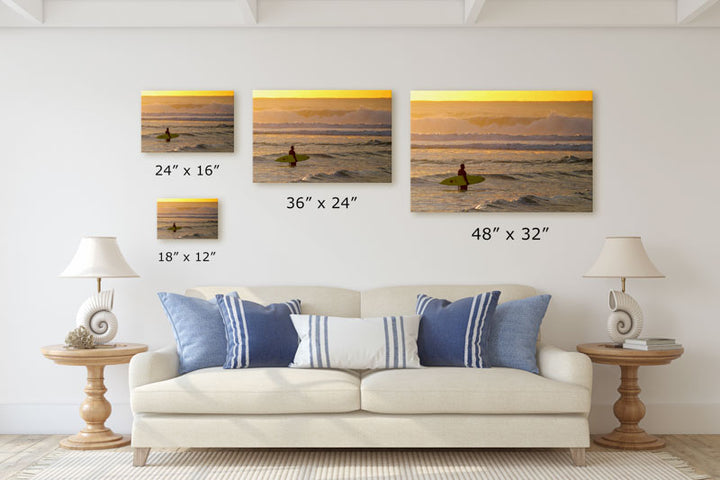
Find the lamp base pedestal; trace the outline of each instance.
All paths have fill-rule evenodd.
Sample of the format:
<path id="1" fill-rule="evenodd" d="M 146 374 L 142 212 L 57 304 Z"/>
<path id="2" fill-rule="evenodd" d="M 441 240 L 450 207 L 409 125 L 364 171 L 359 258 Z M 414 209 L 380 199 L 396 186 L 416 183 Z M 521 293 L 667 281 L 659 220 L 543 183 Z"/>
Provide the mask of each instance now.
<path id="1" fill-rule="evenodd" d="M 60 446 L 67 449 L 76 450 L 95 450 L 115 448 L 130 445 L 131 441 L 130 437 L 116 434 L 109 429 L 105 434 L 94 433 L 96 434 L 87 434 L 82 432 L 67 438 L 60 441 Z"/>
<path id="2" fill-rule="evenodd" d="M 647 433 L 643 430 L 632 432 L 623 432 L 616 428 L 614 431 L 594 439 L 595 443 L 602 446 L 611 448 L 631 450 L 651 450 L 663 448 L 665 445 L 665 441 Z"/>

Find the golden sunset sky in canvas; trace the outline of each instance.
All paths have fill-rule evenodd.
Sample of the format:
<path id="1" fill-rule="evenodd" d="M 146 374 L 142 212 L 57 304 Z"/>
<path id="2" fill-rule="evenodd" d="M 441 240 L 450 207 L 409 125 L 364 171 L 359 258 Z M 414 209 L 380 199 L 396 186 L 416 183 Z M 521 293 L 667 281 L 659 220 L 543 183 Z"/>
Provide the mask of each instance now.
<path id="1" fill-rule="evenodd" d="M 297 99 L 320 98 L 392 98 L 392 90 L 253 90 L 253 98 L 293 98 Z"/>
<path id="2" fill-rule="evenodd" d="M 164 198 L 157 200 L 157 211 L 159 216 L 166 216 L 187 214 L 191 214 L 201 216 L 217 217 L 218 213 L 218 198 Z"/>
<path id="3" fill-rule="evenodd" d="M 170 203 L 187 202 L 210 203 L 217 203 L 219 199 L 215 198 L 165 198 L 163 199 L 157 199 L 158 203 Z"/>
<path id="4" fill-rule="evenodd" d="M 189 91 L 177 90 L 165 90 L 161 91 L 142 91 L 141 95 L 144 97 L 160 97 L 175 96 L 173 97 L 186 96 L 194 97 L 198 96 L 225 97 L 230 97 L 234 96 L 234 91 L 207 91 L 193 90 Z"/>
<path id="5" fill-rule="evenodd" d="M 520 135 L 592 135 L 592 118 L 593 112 L 592 91 L 412 91 L 411 96 L 411 130 L 413 135 L 436 134 L 497 134 Z"/>
<path id="6" fill-rule="evenodd" d="M 188 113 L 230 114 L 234 113 L 234 91 L 142 91 L 141 101 L 143 114 L 168 114 L 175 113 L 179 114 Z"/>
<path id="7" fill-rule="evenodd" d="M 571 101 L 575 102 L 588 101 L 593 101 L 592 91 L 476 91 L 456 91 L 411 91 L 411 101 L 463 101 L 508 102 L 556 102 Z"/>
<path id="8" fill-rule="evenodd" d="M 391 120 L 392 94 L 391 90 L 255 90 L 253 94 L 254 123 L 258 125 L 263 124 L 290 124 L 381 125 L 389 125 Z"/>

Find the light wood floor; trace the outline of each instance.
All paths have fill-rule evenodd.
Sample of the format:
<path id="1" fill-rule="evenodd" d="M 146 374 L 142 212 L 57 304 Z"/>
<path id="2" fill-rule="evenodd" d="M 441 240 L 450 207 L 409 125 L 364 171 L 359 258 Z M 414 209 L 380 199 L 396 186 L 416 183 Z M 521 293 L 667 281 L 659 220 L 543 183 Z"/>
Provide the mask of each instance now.
<path id="1" fill-rule="evenodd" d="M 0 435 L 0 480 L 7 480 L 47 454 L 58 448 L 58 442 L 65 436 L 61 435 Z M 666 441 L 668 445 L 662 450 L 682 459 L 695 468 L 697 472 L 709 475 L 715 479 L 720 479 L 720 435 L 661 435 Z M 589 451 L 612 451 L 612 449 L 601 447 L 593 443 Z M 131 450 L 128 446 L 124 450 Z"/>

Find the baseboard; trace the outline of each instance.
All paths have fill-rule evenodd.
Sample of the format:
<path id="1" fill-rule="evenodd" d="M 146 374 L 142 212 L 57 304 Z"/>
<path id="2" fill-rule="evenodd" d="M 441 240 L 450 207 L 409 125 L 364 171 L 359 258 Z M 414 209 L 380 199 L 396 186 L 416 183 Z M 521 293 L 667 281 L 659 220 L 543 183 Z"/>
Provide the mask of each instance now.
<path id="1" fill-rule="evenodd" d="M 720 434 L 720 404 L 646 404 L 646 415 L 639 425 L 647 431 L 654 434 Z M 591 433 L 596 434 L 606 433 L 618 426 L 618 422 L 614 416 L 612 405 L 593 405 L 589 418 Z"/>
<path id="2" fill-rule="evenodd" d="M 74 434 L 84 427 L 84 422 L 79 415 L 79 405 L 75 404 L 0 404 L 0 434 Z M 123 404 L 112 404 L 112 412 L 106 424 L 110 428 L 117 433 L 126 434 L 131 432 L 132 422 L 132 413 L 129 403 Z"/>
<path id="3" fill-rule="evenodd" d="M 0 404 L 0 434 L 73 434 L 80 430 L 84 425 L 78 411 L 79 406 L 70 404 Z M 646 406 L 648 412 L 640 425 L 651 433 L 664 434 L 720 434 L 720 404 L 655 404 Z M 612 412 L 612 405 L 593 405 L 589 419 L 591 433 L 604 433 L 611 430 L 617 426 L 617 421 Z M 112 414 L 106 424 L 117 433 L 127 433 L 131 431 L 132 415 L 129 404 L 114 404 Z"/>

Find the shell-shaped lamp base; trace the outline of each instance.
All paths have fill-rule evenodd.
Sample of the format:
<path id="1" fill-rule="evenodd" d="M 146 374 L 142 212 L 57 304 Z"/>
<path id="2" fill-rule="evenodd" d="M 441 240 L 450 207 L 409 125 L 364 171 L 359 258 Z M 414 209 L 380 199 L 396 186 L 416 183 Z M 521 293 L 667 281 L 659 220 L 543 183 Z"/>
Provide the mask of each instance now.
<path id="1" fill-rule="evenodd" d="M 98 293 L 87 299 L 81 306 L 76 317 L 76 326 L 83 326 L 89 330 L 95 338 L 95 344 L 102 344 L 110 342 L 116 335 L 118 326 L 117 318 L 112 312 L 114 294 L 114 290 L 109 290 Z"/>
<path id="2" fill-rule="evenodd" d="M 609 294 L 609 306 L 612 312 L 608 318 L 607 327 L 610 338 L 616 343 L 623 343 L 625 339 L 632 338 L 637 338 L 641 333 L 643 325 L 643 314 L 637 301 L 629 295 L 621 291 L 611 290 Z"/>

